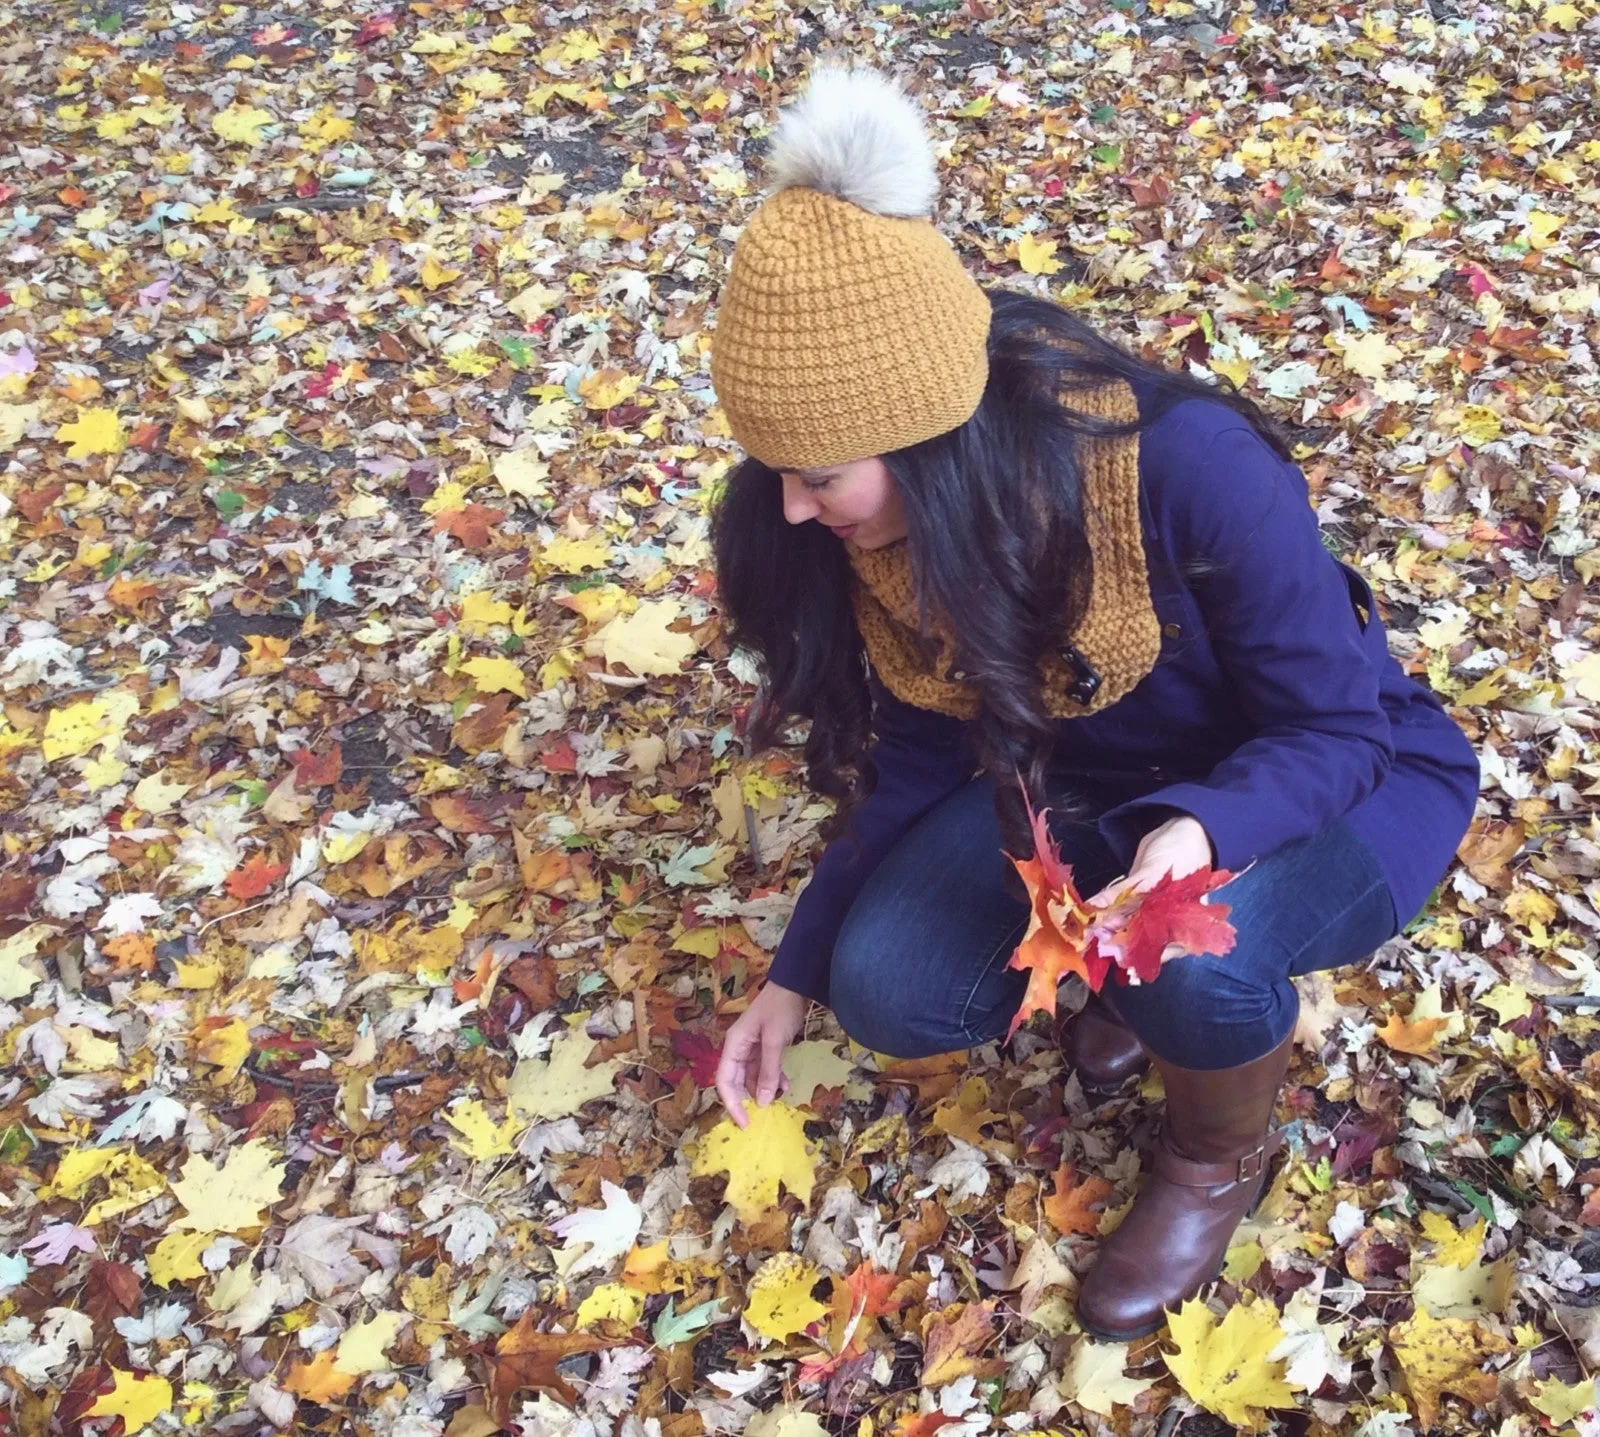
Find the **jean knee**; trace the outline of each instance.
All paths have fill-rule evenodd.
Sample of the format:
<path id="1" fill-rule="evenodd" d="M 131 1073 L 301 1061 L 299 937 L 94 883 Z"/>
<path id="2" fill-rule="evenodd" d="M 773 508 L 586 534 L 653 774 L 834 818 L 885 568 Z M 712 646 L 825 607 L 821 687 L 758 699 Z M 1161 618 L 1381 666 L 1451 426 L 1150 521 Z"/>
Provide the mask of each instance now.
<path id="1" fill-rule="evenodd" d="M 884 971 L 884 947 L 873 931 L 876 925 L 858 920 L 847 920 L 835 944 L 830 977 L 830 1004 L 843 1030 L 858 1044 L 878 1052 L 892 1053 L 897 1039 L 889 988 Z"/>
<path id="2" fill-rule="evenodd" d="M 830 979 L 830 1004 L 841 1027 L 857 1044 L 897 1060 L 927 1057 L 967 1046 L 952 1030 L 952 1019 L 941 1000 L 946 996 L 905 980 L 904 971 L 897 973 L 894 958 L 900 940 L 890 925 L 859 914 L 849 917 L 836 942 Z"/>
<path id="3" fill-rule="evenodd" d="M 1243 965 L 1231 964 L 1226 956 L 1192 955 L 1167 962 L 1156 982 L 1116 989 L 1114 1001 L 1128 1024 L 1155 1054 L 1190 1069 L 1224 1066 L 1239 1058 L 1241 1049 L 1268 1050 L 1282 1022 L 1284 1003 L 1293 1001 L 1293 988 L 1288 982 L 1262 984 Z M 1248 1051 L 1245 1058 L 1260 1056 L 1258 1051 Z"/>

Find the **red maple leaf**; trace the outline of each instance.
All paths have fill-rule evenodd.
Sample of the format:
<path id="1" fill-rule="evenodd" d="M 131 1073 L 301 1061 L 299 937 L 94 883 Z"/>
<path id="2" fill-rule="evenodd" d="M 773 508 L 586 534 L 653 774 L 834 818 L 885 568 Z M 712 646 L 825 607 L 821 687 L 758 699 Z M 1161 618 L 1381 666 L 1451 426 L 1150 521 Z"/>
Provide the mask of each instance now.
<path id="1" fill-rule="evenodd" d="M 289 755 L 295 770 L 294 785 L 296 789 L 305 790 L 337 784 L 342 774 L 342 747 L 335 743 L 331 748 L 321 753 L 313 753 L 307 749 L 296 750 Z"/>
<path id="2" fill-rule="evenodd" d="M 351 42 L 362 48 L 380 38 L 393 34 L 396 27 L 395 19 L 392 12 L 386 10 L 367 18 Z"/>
<path id="3" fill-rule="evenodd" d="M 460 509 L 443 510 L 434 517 L 433 533 L 449 533 L 460 541 L 466 548 L 474 550 L 486 548 L 490 541 L 490 530 L 502 522 L 507 515 L 502 511 L 475 503 L 469 503 Z"/>
<path id="4" fill-rule="evenodd" d="M 714 1086 L 717 1068 L 722 1052 L 722 1044 L 715 1044 L 703 1033 L 680 1028 L 672 1032 L 672 1045 L 675 1053 L 688 1063 L 687 1071 L 699 1087 L 706 1088 Z M 680 1075 L 685 1069 L 673 1070 Z"/>
<path id="5" fill-rule="evenodd" d="M 245 863 L 228 875 L 225 881 L 226 890 L 233 897 L 245 902 L 261 896 L 287 873 L 288 865 L 269 862 L 263 853 L 257 851 Z"/>
<path id="6" fill-rule="evenodd" d="M 1133 977 L 1143 984 L 1156 980 L 1169 947 L 1176 948 L 1171 957 L 1205 954 L 1225 955 L 1233 949 L 1236 933 L 1229 919 L 1230 905 L 1203 902 L 1205 895 L 1234 878 L 1233 872 L 1204 867 L 1178 880 L 1167 874 L 1147 891 L 1122 895 L 1090 925 L 1094 951 L 1115 967 L 1119 981 L 1125 984 Z"/>
<path id="7" fill-rule="evenodd" d="M 1103 907 L 1089 907 L 1075 888 L 1071 867 L 1063 862 L 1045 821 L 1048 810 L 1036 813 L 1028 802 L 1028 816 L 1034 839 L 1034 856 L 1024 861 L 1010 855 L 1029 895 L 1030 919 L 1025 935 L 1010 959 L 1010 968 L 1029 972 L 1029 981 L 1006 1038 L 1036 1012 L 1056 1013 L 1056 989 L 1067 974 L 1078 974 L 1095 993 L 1102 988 L 1108 973 L 1115 971 L 1119 982 L 1153 982 L 1159 974 L 1164 955 L 1227 954 L 1236 938 L 1227 905 L 1204 903 L 1205 895 L 1235 877 L 1230 871 L 1203 868 L 1179 880 L 1166 876 L 1146 891 L 1127 890 Z"/>
<path id="8" fill-rule="evenodd" d="M 1086 924 L 1092 916 L 1074 887 L 1071 867 L 1061 861 L 1059 851 L 1045 823 L 1048 810 L 1035 813 L 1029 803 L 1028 814 L 1034 838 L 1034 856 L 1024 861 L 1009 855 L 1029 894 L 1031 912 L 1028 929 L 1009 962 L 1011 968 L 1031 972 L 1026 991 L 1006 1036 L 1008 1041 L 1022 1023 L 1039 1010 L 1055 1014 L 1057 989 L 1064 975 L 1075 972 L 1097 991 L 1104 979 L 1104 965 L 1097 972 L 1090 962 L 1085 939 Z"/>

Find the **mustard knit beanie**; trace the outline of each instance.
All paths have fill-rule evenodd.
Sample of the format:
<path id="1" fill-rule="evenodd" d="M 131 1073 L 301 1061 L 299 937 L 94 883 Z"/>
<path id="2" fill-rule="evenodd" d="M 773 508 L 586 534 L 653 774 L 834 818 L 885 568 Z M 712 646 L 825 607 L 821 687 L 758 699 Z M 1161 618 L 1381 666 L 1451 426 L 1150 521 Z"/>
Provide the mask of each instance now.
<path id="1" fill-rule="evenodd" d="M 934 157 L 917 104 L 884 76 L 867 69 L 825 68 L 815 72 L 803 96 L 781 115 L 769 145 L 769 196 L 752 215 L 736 244 L 712 342 L 712 379 L 733 437 L 748 453 L 774 469 L 815 468 L 890 452 L 956 428 L 975 412 L 986 384 L 990 303 L 931 220 L 937 188 Z"/>

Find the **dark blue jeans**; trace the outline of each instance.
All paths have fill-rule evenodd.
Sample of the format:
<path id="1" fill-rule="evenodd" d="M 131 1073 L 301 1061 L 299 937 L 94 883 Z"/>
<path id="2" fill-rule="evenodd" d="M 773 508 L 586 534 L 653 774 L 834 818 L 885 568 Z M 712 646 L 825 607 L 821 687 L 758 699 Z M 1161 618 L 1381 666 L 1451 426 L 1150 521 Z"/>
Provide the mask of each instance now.
<path id="1" fill-rule="evenodd" d="M 1027 976 L 1006 966 L 1026 926 L 1027 907 L 1008 890 L 990 779 L 975 779 L 927 814 L 886 857 L 852 906 L 836 944 L 831 971 L 831 1004 L 842 1026 L 859 1044 L 904 1059 L 968 1048 L 1003 1036 L 1021 999 Z M 1263 857 L 1214 896 L 1230 905 L 1237 943 L 1227 956 L 1188 956 L 1169 962 L 1152 985 L 1110 986 L 1118 1010 L 1151 1052 L 1171 1063 L 1190 1069 L 1224 1069 L 1252 1061 L 1277 1047 L 1294 1029 L 1299 1005 L 1291 977 L 1364 959 L 1398 930 L 1392 897 L 1371 850 L 1342 823 Z M 1091 822 L 1054 823 L 1052 828 L 1085 898 L 1121 875 L 1120 865 Z"/>

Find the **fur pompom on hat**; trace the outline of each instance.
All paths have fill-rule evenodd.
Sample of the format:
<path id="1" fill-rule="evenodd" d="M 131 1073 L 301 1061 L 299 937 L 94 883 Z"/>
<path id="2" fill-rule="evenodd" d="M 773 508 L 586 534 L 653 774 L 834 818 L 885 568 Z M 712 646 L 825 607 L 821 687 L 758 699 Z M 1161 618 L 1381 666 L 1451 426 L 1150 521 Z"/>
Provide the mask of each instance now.
<path id="1" fill-rule="evenodd" d="M 986 386 L 990 303 L 932 221 L 937 189 L 935 160 L 917 104 L 886 77 L 870 69 L 827 67 L 815 72 L 801 98 L 784 110 L 770 140 L 768 194 L 737 240 L 712 342 L 712 379 L 734 438 L 751 455 L 773 468 L 810 469 L 890 452 L 946 432 L 971 418 Z"/>

